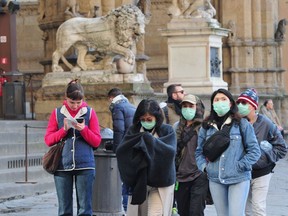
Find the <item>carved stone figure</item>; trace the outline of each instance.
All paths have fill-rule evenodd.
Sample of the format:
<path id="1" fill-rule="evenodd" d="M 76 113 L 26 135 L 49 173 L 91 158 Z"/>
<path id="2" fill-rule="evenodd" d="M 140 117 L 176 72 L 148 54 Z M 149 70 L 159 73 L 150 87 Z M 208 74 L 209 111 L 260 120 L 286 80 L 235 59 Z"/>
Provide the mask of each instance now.
<path id="1" fill-rule="evenodd" d="M 172 4 L 169 6 L 168 11 L 168 15 L 173 17 L 177 17 L 181 15 L 182 12 L 181 11 L 179 7 L 180 7 L 180 5 L 178 1 L 179 0 L 172 0 Z"/>
<path id="2" fill-rule="evenodd" d="M 274 37 L 276 41 L 281 41 L 285 39 L 285 34 L 286 30 L 287 20 L 285 19 L 281 19 L 278 24 L 277 30 L 276 31 Z"/>
<path id="3" fill-rule="evenodd" d="M 79 9 L 79 4 L 78 6 L 77 0 L 67 0 L 67 6 L 65 12 L 65 13 L 71 15 L 69 16 L 76 17 L 81 15 L 78 13 Z"/>
<path id="4" fill-rule="evenodd" d="M 145 15 L 146 21 L 147 24 L 150 20 L 151 18 L 151 0 L 136 0 L 136 5 L 142 12 Z"/>
<path id="5" fill-rule="evenodd" d="M 94 12 L 92 17 L 95 18 L 96 17 L 100 17 L 99 13 L 100 15 L 99 11 L 100 7 L 96 5 L 92 8 L 94 8 Z"/>
<path id="6" fill-rule="evenodd" d="M 45 17 L 45 0 L 39 0 L 39 4 L 38 11 L 39 14 L 37 20 L 40 21 L 44 19 Z"/>
<path id="7" fill-rule="evenodd" d="M 212 19 L 216 14 L 216 10 L 211 3 L 210 0 L 177 0 L 179 1 L 173 0 L 171 5 L 168 10 L 168 14 L 174 17 L 182 16 L 186 18 L 201 18 Z M 179 12 L 180 9 L 180 14 Z"/>
<path id="8" fill-rule="evenodd" d="M 230 29 L 230 31 L 228 35 L 228 39 L 231 41 L 235 41 L 237 39 L 236 32 L 236 24 L 234 20 L 229 20 L 227 26 L 228 29 Z"/>
<path id="9" fill-rule="evenodd" d="M 87 70 L 92 68 L 88 68 L 85 62 L 85 57 L 87 53 L 88 49 L 92 49 L 96 52 L 106 56 L 111 56 L 111 60 L 109 63 L 111 66 L 114 56 L 119 55 L 123 56 L 124 61 L 132 65 L 135 61 L 135 56 L 132 50 L 132 47 L 138 38 L 144 35 L 145 31 L 145 17 L 138 7 L 131 5 L 124 5 L 110 12 L 106 16 L 94 18 L 88 18 L 76 17 L 68 20 L 61 24 L 57 31 L 56 38 L 56 49 L 53 53 L 52 58 L 52 71 L 55 72 L 59 71 L 62 72 L 63 70 L 59 63 L 60 57 L 65 65 L 73 71 Z M 77 51 L 77 65 L 73 66 L 67 61 L 64 55 L 68 49 L 73 46 Z"/>

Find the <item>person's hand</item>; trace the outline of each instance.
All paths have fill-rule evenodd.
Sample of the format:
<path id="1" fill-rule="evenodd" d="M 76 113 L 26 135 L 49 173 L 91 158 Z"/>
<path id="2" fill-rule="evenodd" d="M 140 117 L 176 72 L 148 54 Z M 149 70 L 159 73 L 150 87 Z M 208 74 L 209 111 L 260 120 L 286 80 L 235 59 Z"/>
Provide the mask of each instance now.
<path id="1" fill-rule="evenodd" d="M 73 123 L 74 128 L 79 131 L 82 131 L 85 127 L 85 118 L 82 123 Z"/>
<path id="2" fill-rule="evenodd" d="M 64 130 L 67 131 L 70 129 L 70 126 L 69 126 L 67 118 L 64 118 L 64 122 L 63 120 L 64 126 Z"/>
<path id="3" fill-rule="evenodd" d="M 278 126 L 278 128 L 281 132 L 283 129 L 283 127 L 282 126 Z"/>

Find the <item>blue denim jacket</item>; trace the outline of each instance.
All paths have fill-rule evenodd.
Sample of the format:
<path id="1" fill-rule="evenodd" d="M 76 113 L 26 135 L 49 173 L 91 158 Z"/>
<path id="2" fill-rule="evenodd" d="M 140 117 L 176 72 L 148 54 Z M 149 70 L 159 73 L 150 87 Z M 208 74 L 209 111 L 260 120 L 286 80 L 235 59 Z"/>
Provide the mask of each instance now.
<path id="1" fill-rule="evenodd" d="M 195 154 L 198 167 L 200 168 L 203 172 L 205 168 L 208 175 L 209 180 L 217 183 L 228 184 L 232 184 L 237 183 L 251 179 L 251 175 L 252 165 L 259 159 L 260 155 L 260 148 L 255 135 L 254 130 L 251 124 L 245 119 L 241 119 L 240 125 L 234 122 L 231 128 L 230 133 L 230 145 L 215 162 L 208 162 L 203 154 L 203 145 L 205 141 L 213 134 L 217 131 L 215 124 L 207 130 L 202 127 L 199 132 L 198 139 L 198 145 Z M 232 119 L 228 118 L 224 124 L 230 123 Z"/>

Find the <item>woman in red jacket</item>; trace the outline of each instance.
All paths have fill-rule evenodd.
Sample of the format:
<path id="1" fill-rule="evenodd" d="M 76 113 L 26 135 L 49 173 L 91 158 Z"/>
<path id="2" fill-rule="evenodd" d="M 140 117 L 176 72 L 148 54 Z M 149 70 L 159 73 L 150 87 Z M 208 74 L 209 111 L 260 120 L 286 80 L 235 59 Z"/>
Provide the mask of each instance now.
<path id="1" fill-rule="evenodd" d="M 45 136 L 45 142 L 47 146 L 52 146 L 64 138 L 65 142 L 61 158 L 57 170 L 54 174 L 54 180 L 56 188 L 59 208 L 58 211 L 58 215 L 73 215 L 73 182 L 75 182 L 75 186 L 77 199 L 77 215 L 92 215 L 92 192 L 95 175 L 95 166 L 93 148 L 100 146 L 101 138 L 97 115 L 94 110 L 83 101 L 84 97 L 84 91 L 81 84 L 74 80 L 68 84 L 65 95 L 66 99 L 61 107 L 55 109 L 51 114 Z"/>

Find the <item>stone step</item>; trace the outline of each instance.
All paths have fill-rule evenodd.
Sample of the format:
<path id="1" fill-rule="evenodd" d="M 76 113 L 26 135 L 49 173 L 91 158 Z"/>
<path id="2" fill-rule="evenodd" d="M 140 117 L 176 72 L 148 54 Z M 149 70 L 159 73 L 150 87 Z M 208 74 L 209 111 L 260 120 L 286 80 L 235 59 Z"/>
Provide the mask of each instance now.
<path id="1" fill-rule="evenodd" d="M 49 178 L 52 176 L 43 169 L 42 165 L 38 165 L 40 166 L 31 166 L 27 167 L 27 173 L 25 167 L 17 168 L 6 169 L 0 170 L 0 188 L 2 183 L 21 182 L 28 180 L 27 181 L 35 182 L 41 181 L 44 179 Z"/>
<path id="2" fill-rule="evenodd" d="M 46 130 L 47 125 L 47 121 L 30 121 L 26 122 L 20 121 L 0 121 L 0 127 L 1 129 L 0 134 L 1 138 L 0 141 L 0 145 L 9 143 L 13 144 L 20 143 L 25 143 L 26 141 L 26 135 L 27 137 L 27 143 L 36 143 L 34 142 L 43 143 L 44 141 L 44 137 Z M 28 125 L 25 128 L 24 125 Z"/>
<path id="3" fill-rule="evenodd" d="M 25 154 L 21 154 L 23 155 L 13 155 L 1 156 L 0 159 L 0 170 L 5 169 L 12 169 L 25 167 Z M 42 158 L 44 154 L 45 153 L 38 153 L 38 152 L 36 153 L 27 155 L 28 163 L 28 167 L 33 166 L 42 166 Z"/>
<path id="4" fill-rule="evenodd" d="M 26 146 L 25 148 L 25 143 L 18 144 L 14 144 L 9 143 L 5 144 L 1 144 L 0 147 L 1 149 L 0 154 L 0 158 L 3 156 L 23 155 L 24 157 Z M 44 140 L 43 142 L 33 143 L 28 143 L 27 146 L 27 155 L 31 155 L 35 153 L 45 153 L 48 149 L 48 147 L 44 144 Z"/>
<path id="5" fill-rule="evenodd" d="M 16 196 L 31 195 L 39 193 L 46 193 L 44 192 L 55 190 L 53 176 L 44 171 L 42 167 L 42 158 L 44 153 L 48 151 L 48 147 L 44 143 L 44 137 L 47 125 L 47 121 L 25 120 L 0 120 L 0 129 L 1 127 L 0 136 L 0 180 L 0 200 L 3 198 L 8 198 Z M 25 165 L 25 157 L 26 143 L 27 145 L 27 155 L 28 161 L 27 172 Z M 27 141 L 25 133 L 27 130 Z"/>
<path id="6" fill-rule="evenodd" d="M 12 144 L 18 144 L 25 143 L 26 141 L 26 136 L 24 131 L 17 131 L 12 133 L 10 132 L 0 132 L 0 138 L 1 136 L 0 142 L 0 146 L 3 144 L 11 143 Z M 31 131 L 27 132 L 27 143 L 44 143 L 44 139 L 45 131 Z"/>
<path id="7" fill-rule="evenodd" d="M 27 125 L 27 129 L 28 131 L 33 130 L 41 130 L 45 131 L 46 128 L 48 123 L 47 121 L 29 120 L 0 120 L 1 133 L 12 132 L 16 132 L 25 131 L 25 125 Z"/>

